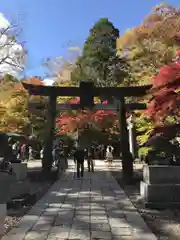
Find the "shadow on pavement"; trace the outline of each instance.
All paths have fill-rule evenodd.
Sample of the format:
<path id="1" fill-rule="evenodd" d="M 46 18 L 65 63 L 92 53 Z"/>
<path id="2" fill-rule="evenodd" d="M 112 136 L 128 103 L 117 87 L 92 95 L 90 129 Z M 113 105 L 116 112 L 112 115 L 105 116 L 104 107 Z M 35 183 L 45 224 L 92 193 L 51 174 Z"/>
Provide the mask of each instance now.
<path id="1" fill-rule="evenodd" d="M 152 240 L 156 239 L 151 233 L 142 219 L 139 215 L 134 207 L 112 176 L 111 176 L 110 171 L 102 166 L 97 166 L 94 173 L 85 172 L 84 179 L 78 180 L 74 173 L 73 167 L 71 167 L 66 174 L 64 174 L 61 180 L 54 183 L 54 184 L 44 196 L 30 211 L 22 220 L 17 228 L 14 228 L 7 237 L 13 237 L 14 233 L 19 240 L 36 239 L 63 239 L 76 240 L 97 239 L 109 239 L 127 239 Z M 1 239 L 5 240 L 6 238 Z"/>

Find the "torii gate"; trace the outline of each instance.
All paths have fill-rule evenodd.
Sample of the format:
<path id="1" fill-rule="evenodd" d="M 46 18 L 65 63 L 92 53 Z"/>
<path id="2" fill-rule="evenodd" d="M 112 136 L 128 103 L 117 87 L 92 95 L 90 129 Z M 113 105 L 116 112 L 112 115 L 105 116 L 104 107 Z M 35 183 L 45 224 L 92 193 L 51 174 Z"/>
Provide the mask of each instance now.
<path id="1" fill-rule="evenodd" d="M 130 157 L 128 137 L 126 118 L 126 110 L 138 110 L 145 109 L 147 105 L 135 103 L 131 104 L 125 104 L 125 97 L 136 96 L 141 96 L 145 95 L 147 91 L 151 88 L 151 85 L 140 86 L 120 87 L 95 87 L 92 82 L 88 82 L 82 81 L 79 87 L 69 87 L 47 86 L 28 84 L 24 82 L 23 85 L 25 89 L 27 89 L 30 95 L 36 95 L 49 97 L 48 119 L 47 133 L 47 137 L 44 150 L 43 169 L 46 170 L 50 170 L 52 163 L 52 150 L 54 134 L 56 113 L 57 110 L 80 109 L 103 110 L 114 110 L 119 112 L 120 135 L 120 139 L 122 154 L 122 160 L 123 174 L 125 178 L 131 178 L 133 174 L 133 163 Z M 58 96 L 80 96 L 80 104 L 56 104 L 56 100 Z M 94 104 L 94 97 L 103 97 L 113 97 L 116 99 L 115 104 Z M 33 103 L 32 107 L 40 110 L 43 107 L 38 103 Z"/>

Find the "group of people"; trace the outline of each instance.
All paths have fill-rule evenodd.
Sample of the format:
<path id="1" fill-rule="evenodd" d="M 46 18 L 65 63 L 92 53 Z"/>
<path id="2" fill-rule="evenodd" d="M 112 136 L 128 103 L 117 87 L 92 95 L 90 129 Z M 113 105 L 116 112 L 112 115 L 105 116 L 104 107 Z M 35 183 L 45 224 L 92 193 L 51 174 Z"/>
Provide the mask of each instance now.
<path id="1" fill-rule="evenodd" d="M 59 144 L 54 144 L 52 150 L 52 157 L 53 159 L 52 166 L 54 166 L 58 167 L 61 160 L 61 164 L 63 160 L 65 165 L 66 163 L 66 162 L 68 155 L 68 151 L 67 146 L 62 142 L 57 143 Z M 40 158 L 43 159 L 44 155 L 44 146 L 40 151 Z"/>
<path id="2" fill-rule="evenodd" d="M 11 143 L 10 146 L 12 150 L 13 156 L 16 157 L 17 160 L 25 161 L 26 159 L 26 161 L 34 159 L 33 158 L 33 151 L 32 147 L 24 143 L 21 143 L 18 141 Z"/>
<path id="3" fill-rule="evenodd" d="M 110 145 L 109 144 L 106 148 L 103 144 L 97 145 L 98 144 L 93 144 L 85 149 L 77 145 L 74 149 L 73 154 L 71 154 L 71 150 L 70 146 L 66 145 L 62 142 L 61 141 L 53 145 L 52 153 L 53 161 L 52 165 L 57 167 L 62 166 L 66 168 L 68 156 L 69 157 L 73 155 L 77 168 L 77 176 L 78 178 L 83 177 L 84 173 L 84 160 L 87 159 L 87 164 L 89 173 L 90 172 L 94 172 L 95 163 L 95 159 L 101 159 L 107 161 L 109 165 L 111 165 L 113 161 L 113 154 L 114 148 Z M 8 139 L 8 147 L 6 157 L 10 162 L 25 161 L 32 160 L 33 158 L 33 150 L 32 146 L 18 141 L 12 141 L 12 139 Z M 40 158 L 43 159 L 44 155 L 44 147 L 42 147 L 39 151 Z"/>
<path id="4" fill-rule="evenodd" d="M 84 160 L 87 159 L 88 172 L 94 172 L 95 160 L 95 159 L 99 152 L 97 152 L 97 147 L 96 149 L 93 145 L 85 149 L 80 146 L 76 146 L 76 149 L 74 153 L 74 162 L 76 163 L 77 171 L 77 177 L 79 180 L 80 176 L 82 179 L 84 175 Z M 106 149 L 105 161 L 107 161 L 109 166 L 112 164 L 113 160 L 113 154 L 114 148 L 110 145 L 108 145 Z M 102 152 L 102 148 L 101 148 L 98 150 Z M 104 152 L 104 149 L 103 150 Z"/>
<path id="5" fill-rule="evenodd" d="M 32 158 L 32 147 L 18 141 L 14 141 L 10 138 L 6 138 L 8 137 L 4 134 L 1 134 L 1 145 L 2 143 L 0 150 L 0 171 L 6 171 L 11 172 L 12 166 L 11 168 L 12 163 L 19 163 L 22 161 L 27 160 L 27 162 L 29 158 Z"/>

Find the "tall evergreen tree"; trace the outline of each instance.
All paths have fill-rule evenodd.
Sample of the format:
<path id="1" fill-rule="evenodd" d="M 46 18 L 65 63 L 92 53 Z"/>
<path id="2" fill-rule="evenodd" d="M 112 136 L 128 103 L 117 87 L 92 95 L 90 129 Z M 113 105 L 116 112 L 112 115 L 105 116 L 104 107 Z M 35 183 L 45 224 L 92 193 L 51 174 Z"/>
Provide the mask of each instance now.
<path id="1" fill-rule="evenodd" d="M 96 86 L 103 86 L 101 87 L 110 86 L 116 86 L 120 84 L 123 80 L 127 73 L 126 68 L 125 60 L 117 57 L 116 52 L 116 41 L 119 36 L 119 30 L 113 26 L 113 24 L 106 18 L 102 18 L 96 23 L 90 31 L 90 35 L 85 42 L 84 47 L 82 52 L 82 56 L 79 57 L 77 61 L 77 65 L 75 69 L 72 73 L 72 79 L 76 82 L 83 80 L 90 80 L 94 82 Z"/>

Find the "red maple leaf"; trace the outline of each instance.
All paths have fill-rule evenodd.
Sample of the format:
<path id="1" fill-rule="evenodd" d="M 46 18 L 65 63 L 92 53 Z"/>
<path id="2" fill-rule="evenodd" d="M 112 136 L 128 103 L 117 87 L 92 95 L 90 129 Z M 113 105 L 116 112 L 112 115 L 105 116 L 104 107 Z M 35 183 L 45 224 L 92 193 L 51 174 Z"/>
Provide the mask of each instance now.
<path id="1" fill-rule="evenodd" d="M 161 123 L 164 122 L 168 115 L 169 116 L 179 116 L 179 110 L 180 96 L 178 92 L 178 90 L 180 86 L 180 66 L 179 61 L 178 61 L 165 66 L 160 69 L 159 74 L 152 79 L 153 87 L 153 94 L 154 96 L 147 109 L 146 112 L 153 120 L 153 121 Z"/>
<path id="2" fill-rule="evenodd" d="M 88 110 L 80 110 L 74 115 L 71 113 L 64 113 L 58 118 L 56 124 L 58 129 L 59 127 L 60 131 L 60 132 L 64 131 L 71 132 L 75 131 L 78 128 L 86 128 L 88 124 L 96 126 L 95 125 L 99 128 L 101 127 L 104 128 L 113 124 L 113 123 L 116 119 L 116 114 L 114 111 L 106 110 L 99 110 L 95 112 Z M 80 99 L 81 98 L 74 98 L 74 99 L 70 101 L 70 102 L 74 104 L 79 103 Z M 104 101 L 103 104 L 108 104 L 108 101 Z"/>

